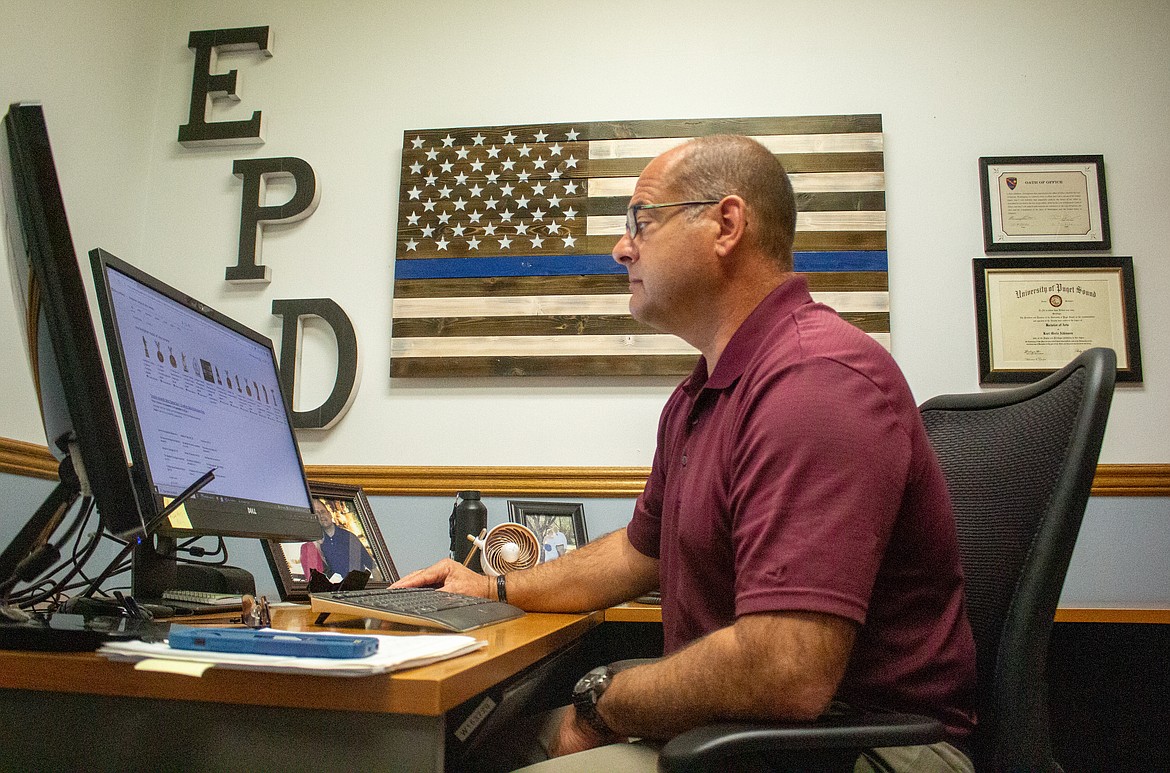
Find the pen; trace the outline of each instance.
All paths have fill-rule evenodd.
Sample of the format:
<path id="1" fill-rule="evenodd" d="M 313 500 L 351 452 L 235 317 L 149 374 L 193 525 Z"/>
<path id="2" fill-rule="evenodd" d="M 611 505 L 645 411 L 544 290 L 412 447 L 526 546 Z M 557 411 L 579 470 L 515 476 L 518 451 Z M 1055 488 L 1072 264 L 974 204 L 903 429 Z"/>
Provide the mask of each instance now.
<path id="1" fill-rule="evenodd" d="M 201 476 L 179 494 L 166 506 L 160 511 L 158 515 L 147 524 L 145 532 L 149 536 L 160 523 L 189 498 L 200 490 L 214 479 L 216 467 L 212 467 L 208 472 Z"/>

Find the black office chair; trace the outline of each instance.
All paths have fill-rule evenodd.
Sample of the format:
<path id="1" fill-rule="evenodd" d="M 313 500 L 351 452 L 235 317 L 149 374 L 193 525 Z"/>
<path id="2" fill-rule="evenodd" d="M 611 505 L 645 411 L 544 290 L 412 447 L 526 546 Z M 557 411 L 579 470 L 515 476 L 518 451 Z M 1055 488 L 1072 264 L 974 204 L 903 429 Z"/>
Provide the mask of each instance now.
<path id="1" fill-rule="evenodd" d="M 1116 373 L 1116 357 L 1112 349 L 1095 348 L 1082 353 L 1062 369 L 1033 384 L 1014 389 L 933 398 L 920 407 L 927 431 L 939 457 L 954 504 L 965 583 L 967 610 L 976 642 L 978 728 L 970 741 L 973 760 L 978 771 L 1061 771 L 1052 754 L 1047 714 L 1046 656 L 1054 615 L 1090 491 L 1111 402 Z M 719 724 L 695 728 L 667 742 L 660 756 L 660 768 L 671 773 L 737 769 L 736 759 L 764 760 L 777 770 L 851 770 L 862 749 L 931 743 L 945 739 L 941 724 L 929 718 L 897 714 L 848 714 L 792 725 Z"/>

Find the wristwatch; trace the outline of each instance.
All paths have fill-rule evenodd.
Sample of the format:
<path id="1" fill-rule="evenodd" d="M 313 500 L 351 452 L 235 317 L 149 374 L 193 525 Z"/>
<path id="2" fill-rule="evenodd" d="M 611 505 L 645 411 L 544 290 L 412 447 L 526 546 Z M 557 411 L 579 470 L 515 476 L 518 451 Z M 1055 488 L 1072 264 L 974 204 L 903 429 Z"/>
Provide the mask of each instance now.
<path id="1" fill-rule="evenodd" d="M 590 671 L 577 682 L 572 693 L 572 701 L 578 715 L 583 719 L 597 732 L 602 736 L 607 738 L 615 736 L 614 731 L 608 726 L 598 712 L 595 706 L 611 683 L 614 673 L 608 665 L 603 665 Z"/>

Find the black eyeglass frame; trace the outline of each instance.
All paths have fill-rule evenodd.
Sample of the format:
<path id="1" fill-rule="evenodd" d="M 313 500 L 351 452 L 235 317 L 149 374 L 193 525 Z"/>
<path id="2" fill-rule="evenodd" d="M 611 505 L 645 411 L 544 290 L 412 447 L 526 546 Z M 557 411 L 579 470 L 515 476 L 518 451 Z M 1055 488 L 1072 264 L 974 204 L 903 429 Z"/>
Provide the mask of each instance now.
<path id="1" fill-rule="evenodd" d="M 644 210 L 689 206 L 707 205 L 716 204 L 722 201 L 722 197 L 718 199 L 685 201 L 664 203 L 631 204 L 627 209 L 626 218 L 626 233 L 632 241 L 640 234 L 641 227 L 637 220 L 637 213 Z"/>

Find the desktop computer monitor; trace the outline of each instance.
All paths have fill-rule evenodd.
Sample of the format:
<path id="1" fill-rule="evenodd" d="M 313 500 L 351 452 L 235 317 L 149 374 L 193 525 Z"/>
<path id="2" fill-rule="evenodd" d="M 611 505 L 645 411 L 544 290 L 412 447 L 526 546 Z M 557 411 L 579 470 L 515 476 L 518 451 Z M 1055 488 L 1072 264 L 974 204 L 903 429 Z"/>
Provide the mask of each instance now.
<path id="1" fill-rule="evenodd" d="M 0 584 L 13 580 L 22 561 L 41 565 L 51 549 L 50 537 L 80 493 L 93 498 L 105 530 L 128 540 L 144 535 L 145 524 L 130 473 L 67 220 L 42 108 L 36 104 L 13 104 L 4 118 L 4 137 L 0 147 L 0 186 L 3 190 L 4 240 L 16 303 L 49 450 L 58 459 L 60 484 L 0 555 Z"/>
<path id="2" fill-rule="evenodd" d="M 210 469 L 216 477 L 157 525 L 157 533 L 174 537 L 203 534 L 225 536 L 316 539 L 321 529 L 311 511 L 310 496 L 291 420 L 291 409 L 280 390 L 279 371 L 271 341 L 100 248 L 90 252 L 101 315 L 140 500 L 156 513 Z"/>
<path id="3" fill-rule="evenodd" d="M 93 497 L 104 529 L 135 545 L 132 578 L 133 595 L 150 600 L 184 583 L 177 577 L 175 539 L 183 535 L 240 536 L 293 540 L 319 537 L 287 403 L 280 391 L 272 342 L 104 253 L 92 257 L 133 467 L 129 465 L 64 207 L 41 105 L 12 104 L 4 121 L 6 138 L 0 157 L 8 251 L 18 309 L 27 327 L 25 339 L 50 449 L 61 457 L 61 484 L 0 555 L 0 584 L 7 595 L 19 574 L 32 575 L 29 564 L 46 567 L 53 562 L 39 559 L 79 493 Z M 164 519 L 158 517 L 165 503 L 214 466 L 216 478 Z M 144 352 L 142 340 L 157 344 L 150 369 L 131 357 Z M 213 384 L 205 377 L 204 362 L 226 382 Z M 233 394 L 227 394 L 226 376 L 230 374 Z M 164 364 L 156 359 L 166 345 Z"/>

